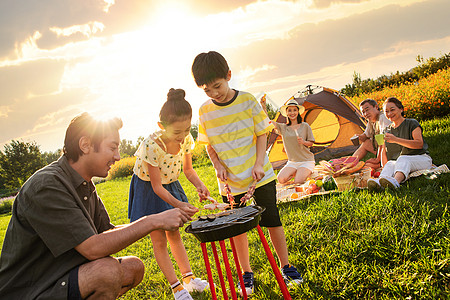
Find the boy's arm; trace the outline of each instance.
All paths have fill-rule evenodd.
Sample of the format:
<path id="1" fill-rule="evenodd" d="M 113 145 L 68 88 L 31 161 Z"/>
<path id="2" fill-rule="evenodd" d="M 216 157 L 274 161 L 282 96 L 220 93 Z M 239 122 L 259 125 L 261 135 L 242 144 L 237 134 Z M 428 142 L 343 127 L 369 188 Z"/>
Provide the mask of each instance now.
<path id="1" fill-rule="evenodd" d="M 257 136 L 256 147 L 256 159 L 255 164 L 252 170 L 252 175 L 253 179 L 258 181 L 262 179 L 263 178 L 265 174 L 264 169 L 264 160 L 266 147 L 267 139 L 267 134 L 263 134 L 259 136 Z"/>
<path id="2" fill-rule="evenodd" d="M 225 168 L 222 164 L 216 152 L 213 147 L 209 144 L 207 144 L 206 149 L 212 163 L 213 163 L 214 169 L 215 167 L 217 177 L 224 182 L 226 182 L 227 178 L 227 172 Z"/>

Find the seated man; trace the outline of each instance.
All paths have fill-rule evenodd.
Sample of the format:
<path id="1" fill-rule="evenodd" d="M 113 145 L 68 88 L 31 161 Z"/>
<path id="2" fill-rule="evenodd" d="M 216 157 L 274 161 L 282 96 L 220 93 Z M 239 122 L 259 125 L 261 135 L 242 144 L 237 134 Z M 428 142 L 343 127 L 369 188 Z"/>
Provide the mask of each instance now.
<path id="1" fill-rule="evenodd" d="M 127 257 L 115 258 L 110 256 L 157 229 L 168 230 L 176 230 L 191 218 L 187 213 L 179 209 L 174 209 L 155 215 L 144 217 L 132 223 L 116 227 L 110 223 L 110 218 L 91 180 L 93 176 L 106 177 L 111 166 L 120 159 L 118 148 L 120 140 L 119 131 L 123 122 L 117 118 L 107 121 L 95 121 L 89 114 L 83 113 L 73 119 L 67 129 L 63 149 L 64 154 L 55 162 L 38 171 L 28 179 L 19 192 L 13 204 L 12 216 L 6 233 L 0 260 L 0 299 L 115 299 L 140 283 L 144 274 L 144 266 L 141 260 L 136 257 Z"/>
<path id="2" fill-rule="evenodd" d="M 361 160 L 366 156 L 368 152 L 372 153 L 377 157 L 366 160 L 366 165 L 374 169 L 380 168 L 380 158 L 381 156 L 377 154 L 378 149 L 378 145 L 375 140 L 374 136 L 380 133 L 384 133 L 386 127 L 392 123 L 386 117 L 380 110 L 378 104 L 375 100 L 371 99 L 366 99 L 360 103 L 360 110 L 364 117 L 368 121 L 366 129 L 364 133 L 357 135 L 361 143 L 362 143 L 358 149 L 354 152 L 353 156 L 357 156 Z"/>

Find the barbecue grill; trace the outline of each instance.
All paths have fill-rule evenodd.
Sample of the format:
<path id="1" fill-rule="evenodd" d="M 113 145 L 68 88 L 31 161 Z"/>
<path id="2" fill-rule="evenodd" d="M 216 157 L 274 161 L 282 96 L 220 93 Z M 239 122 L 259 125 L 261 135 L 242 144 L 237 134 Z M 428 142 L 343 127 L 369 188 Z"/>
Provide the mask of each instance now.
<path id="1" fill-rule="evenodd" d="M 281 290 L 285 299 L 291 299 L 290 295 L 266 240 L 263 232 L 259 225 L 260 217 L 266 208 L 254 205 L 244 207 L 228 210 L 215 214 L 201 216 L 186 227 L 185 231 L 193 235 L 200 241 L 212 297 L 212 299 L 217 299 L 208 255 L 205 243 L 210 242 L 214 256 L 214 258 L 224 299 L 228 299 L 224 278 L 222 274 L 219 258 L 215 242 L 219 241 L 231 294 L 231 299 L 237 299 L 237 295 L 235 289 L 224 240 L 229 239 L 239 279 L 240 285 L 244 286 L 241 269 L 239 263 L 234 243 L 233 237 L 244 233 L 256 227 L 257 227 L 259 236 L 266 254 Z M 248 298 L 244 287 L 242 290 L 244 300 Z"/>
<path id="2" fill-rule="evenodd" d="M 202 243 L 222 240 L 242 234 L 257 226 L 259 222 L 261 213 L 266 209 L 262 207 L 253 205 L 245 207 L 234 209 L 211 215 L 203 216 L 186 227 L 185 232 L 193 234 Z"/>

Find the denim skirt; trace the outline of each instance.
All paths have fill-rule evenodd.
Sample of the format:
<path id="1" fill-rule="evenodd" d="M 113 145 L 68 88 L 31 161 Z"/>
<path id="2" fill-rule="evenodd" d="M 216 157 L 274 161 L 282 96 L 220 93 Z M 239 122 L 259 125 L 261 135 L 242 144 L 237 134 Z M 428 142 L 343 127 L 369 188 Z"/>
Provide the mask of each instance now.
<path id="1" fill-rule="evenodd" d="M 159 213 L 173 208 L 175 208 L 163 200 L 154 192 L 150 181 L 141 180 L 137 175 L 133 174 L 131 180 L 129 194 L 128 217 L 132 222 L 144 216 Z M 167 190 L 177 199 L 184 202 L 189 202 L 182 187 L 178 180 L 168 184 L 163 184 L 163 187 Z"/>

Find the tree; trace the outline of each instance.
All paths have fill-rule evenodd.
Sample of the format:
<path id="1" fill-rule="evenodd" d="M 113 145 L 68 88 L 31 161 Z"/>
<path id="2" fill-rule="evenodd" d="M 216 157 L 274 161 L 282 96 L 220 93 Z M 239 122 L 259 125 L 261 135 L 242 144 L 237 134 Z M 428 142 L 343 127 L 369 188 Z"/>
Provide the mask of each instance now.
<path id="1" fill-rule="evenodd" d="M 119 150 L 121 157 L 126 157 L 133 156 L 136 151 L 138 146 L 133 145 L 131 140 L 122 139 L 122 140 L 120 143 Z"/>
<path id="2" fill-rule="evenodd" d="M 36 171 L 46 165 L 46 163 L 41 153 L 38 145 L 34 141 L 29 143 L 27 142 L 11 140 L 11 143 L 4 146 L 4 153 L 0 151 L 0 175 L 4 181 L 4 186 L 7 188 L 12 190 L 20 188 L 25 181 Z"/>
<path id="3" fill-rule="evenodd" d="M 198 135 L 198 123 L 195 123 L 191 125 L 191 127 L 190 132 L 194 139 L 195 140 L 197 139 Z"/>
<path id="4" fill-rule="evenodd" d="M 44 152 L 42 153 L 43 159 L 47 162 L 45 163 L 49 164 L 57 160 L 61 157 L 62 153 L 62 149 L 59 149 L 53 152 L 49 151 L 50 152 Z"/>

